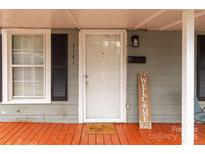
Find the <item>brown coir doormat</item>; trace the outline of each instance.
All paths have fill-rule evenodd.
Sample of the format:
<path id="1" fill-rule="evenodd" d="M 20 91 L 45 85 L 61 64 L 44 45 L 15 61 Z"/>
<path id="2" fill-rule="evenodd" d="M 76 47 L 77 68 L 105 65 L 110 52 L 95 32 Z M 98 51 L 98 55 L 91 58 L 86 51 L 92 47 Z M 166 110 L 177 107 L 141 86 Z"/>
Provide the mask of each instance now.
<path id="1" fill-rule="evenodd" d="M 90 123 L 86 125 L 87 128 L 87 132 L 91 134 L 115 134 L 116 132 L 116 130 L 114 124 L 102 123 Z"/>

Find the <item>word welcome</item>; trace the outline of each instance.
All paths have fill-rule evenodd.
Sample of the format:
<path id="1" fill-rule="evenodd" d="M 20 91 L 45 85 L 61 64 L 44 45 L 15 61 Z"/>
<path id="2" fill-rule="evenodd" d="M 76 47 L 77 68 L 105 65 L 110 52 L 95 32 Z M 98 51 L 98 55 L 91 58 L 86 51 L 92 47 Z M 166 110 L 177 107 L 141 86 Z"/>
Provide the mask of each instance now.
<path id="1" fill-rule="evenodd" d="M 139 120 L 140 128 L 143 129 L 151 129 L 151 115 L 150 100 L 149 83 L 149 76 L 148 72 L 144 73 L 140 73 L 138 76 L 138 95 L 139 111 Z"/>

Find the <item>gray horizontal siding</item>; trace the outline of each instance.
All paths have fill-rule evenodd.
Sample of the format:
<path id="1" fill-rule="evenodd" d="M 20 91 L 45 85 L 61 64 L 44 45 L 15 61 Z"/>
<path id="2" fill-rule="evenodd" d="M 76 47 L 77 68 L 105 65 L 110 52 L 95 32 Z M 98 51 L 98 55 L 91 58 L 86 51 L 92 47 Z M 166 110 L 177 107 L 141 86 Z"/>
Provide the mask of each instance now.
<path id="1" fill-rule="evenodd" d="M 77 114 L 77 106 L 74 104 L 56 104 L 52 103 L 54 104 L 35 105 L 22 105 L 18 104 L 14 105 L 2 105 L 1 108 L 1 112 L 3 111 L 5 114 L 10 115 L 14 115 L 18 114 L 23 115 L 53 115 L 58 115 Z"/>
<path id="2" fill-rule="evenodd" d="M 136 72 L 147 71 L 151 74 L 164 75 L 179 75 L 181 72 L 181 66 L 179 69 L 180 64 L 176 65 L 176 64 L 165 64 L 157 65 L 153 64 L 151 65 L 147 63 L 149 63 L 148 60 L 146 64 L 129 64 L 128 65 L 128 74 L 136 74 Z M 147 56 L 147 59 L 152 58 L 152 57 Z M 173 59 L 173 63 L 174 63 L 174 57 Z M 137 67 L 135 66 L 137 65 Z"/>
<path id="3" fill-rule="evenodd" d="M 128 55 L 139 56 L 147 56 L 147 64 L 128 64 L 127 71 L 127 103 L 129 104 L 129 108 L 127 111 L 127 122 L 138 122 L 137 86 L 137 72 L 148 71 L 151 75 L 151 90 L 152 112 L 152 118 L 153 122 L 180 122 L 181 116 L 181 33 L 177 32 L 161 32 L 157 31 L 139 32 L 128 31 L 128 42 L 130 42 L 130 36 L 133 34 L 138 34 L 140 38 L 140 48 L 133 48 L 128 46 Z M 53 30 L 54 33 L 69 33 L 68 66 L 68 101 L 60 102 L 52 102 L 51 104 L 33 105 L 0 105 L 0 121 L 24 121 L 47 122 L 57 122 L 74 123 L 78 122 L 78 87 L 79 89 L 78 80 L 78 30 Z M 74 64 L 72 59 L 73 53 L 73 44 L 75 44 L 75 56 Z"/>
<path id="4" fill-rule="evenodd" d="M 166 85 L 168 86 L 164 85 L 163 86 L 161 85 L 156 85 L 158 86 L 150 84 L 151 86 L 150 90 L 152 95 L 176 95 L 180 93 L 181 91 L 181 87 L 178 85 Z M 127 85 L 127 94 L 137 94 L 137 86 L 135 85 Z"/>
<path id="5" fill-rule="evenodd" d="M 152 76 L 151 80 L 150 78 L 151 82 L 151 85 L 157 85 L 161 86 L 166 85 L 179 85 L 181 82 L 181 76 L 173 75 L 159 75 L 157 76 Z M 128 78 L 127 79 L 127 83 L 128 85 L 132 84 L 131 85 L 135 84 L 136 86 L 137 81 L 133 79 L 136 79 L 136 77 L 137 79 L 136 74 L 132 73 L 134 74 L 129 74 Z"/>
<path id="6" fill-rule="evenodd" d="M 181 104 L 173 104 L 175 105 L 171 104 L 154 104 L 152 107 L 152 114 L 155 115 L 166 115 L 168 116 L 173 114 L 174 115 L 179 115 L 180 112 L 181 114 Z M 132 114 L 134 115 L 138 110 L 138 105 L 134 104 L 132 104 L 130 105 L 129 114 L 133 115 Z"/>
<path id="7" fill-rule="evenodd" d="M 29 104 L 25 105 L 4 105 L 0 104 L 0 121 L 22 121 L 43 122 L 56 122 L 73 123 L 77 123 L 78 121 L 78 31 L 76 30 L 70 30 L 54 29 L 53 28 L 52 33 L 68 33 L 68 101 L 59 101 L 53 102 L 50 104 L 37 104 L 33 105 Z M 74 64 L 72 59 L 73 53 L 73 43 L 75 45 L 74 60 Z"/>
<path id="8" fill-rule="evenodd" d="M 152 95 L 152 104 L 157 105 L 181 105 L 181 95 L 172 95 L 168 94 L 164 95 L 160 94 L 158 95 Z M 128 101 L 130 105 L 135 104 L 136 106 L 137 102 L 137 99 L 136 94 L 131 94 L 133 95 L 128 94 L 127 97 L 127 103 Z"/>
<path id="9" fill-rule="evenodd" d="M 152 112 L 152 122 L 180 122 L 181 120 L 181 32 L 157 31 L 134 31 L 128 31 L 128 42 L 130 42 L 132 34 L 136 34 L 139 35 L 140 43 L 140 48 L 132 48 L 128 43 L 128 56 L 146 56 L 147 62 L 146 64 L 128 64 L 127 73 L 127 103 L 129 104 L 129 108 L 127 111 L 127 122 L 138 122 L 138 114 L 137 91 L 137 74 L 140 72 L 149 72 L 151 76 L 150 79 L 151 96 Z"/>

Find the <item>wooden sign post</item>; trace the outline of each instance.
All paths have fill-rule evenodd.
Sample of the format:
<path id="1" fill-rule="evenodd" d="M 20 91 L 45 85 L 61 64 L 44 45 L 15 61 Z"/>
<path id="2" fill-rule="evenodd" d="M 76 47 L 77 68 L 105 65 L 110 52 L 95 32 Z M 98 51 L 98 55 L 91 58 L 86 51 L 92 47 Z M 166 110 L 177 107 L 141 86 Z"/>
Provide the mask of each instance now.
<path id="1" fill-rule="evenodd" d="M 148 72 L 138 73 L 138 99 L 139 117 L 139 123 L 140 129 L 150 129 L 152 128 L 151 117 L 151 109 L 150 92 L 150 85 L 149 74 Z"/>

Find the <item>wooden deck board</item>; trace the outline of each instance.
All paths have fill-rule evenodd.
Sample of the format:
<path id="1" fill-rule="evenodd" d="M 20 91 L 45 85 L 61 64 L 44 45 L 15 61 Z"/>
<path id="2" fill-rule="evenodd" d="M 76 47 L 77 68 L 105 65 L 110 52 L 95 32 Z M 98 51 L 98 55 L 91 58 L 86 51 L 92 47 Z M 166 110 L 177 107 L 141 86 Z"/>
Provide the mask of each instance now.
<path id="1" fill-rule="evenodd" d="M 19 145 L 24 144 L 21 142 L 24 142 L 28 135 L 32 133 L 32 131 L 36 130 L 40 127 L 38 126 L 44 126 L 42 125 L 37 124 L 39 123 L 35 123 L 33 124 L 24 132 L 22 134 L 19 138 L 15 138 L 17 139 L 12 143 L 15 145 Z"/>
<path id="2" fill-rule="evenodd" d="M 31 128 L 32 124 L 30 123 L 28 123 L 24 125 L 20 131 L 19 131 L 14 135 L 7 141 L 3 144 L 8 145 L 9 145 L 13 144 L 16 140 L 17 139 L 22 136 L 22 135 L 25 131 L 29 129 L 30 126 Z"/>
<path id="3" fill-rule="evenodd" d="M 13 128 L 14 129 L 18 124 L 18 123 L 13 123 L 15 124 L 10 123 L 9 127 L 5 128 L 0 134 L 0 139 L 3 139 L 6 135 L 10 133 L 10 130 L 11 132 Z M 19 123 L 19 125 L 21 125 L 21 123 Z"/>
<path id="4" fill-rule="evenodd" d="M 116 134 L 111 134 L 111 140 L 113 145 L 120 145 L 120 141 L 118 135 Z"/>
<path id="5" fill-rule="evenodd" d="M 159 141 L 160 141 L 160 145 L 169 145 L 171 140 L 172 140 L 172 135 L 163 130 L 163 127 L 162 129 L 161 124 L 153 124 L 153 127 L 152 125 L 154 133 L 156 134 Z M 165 133 L 163 133 L 168 135 L 161 135 L 160 131 L 161 132 L 165 132 Z"/>
<path id="6" fill-rule="evenodd" d="M 158 123 L 153 124 L 153 128 L 149 130 L 143 130 L 139 129 L 138 124 L 134 123 L 130 124 L 126 124 L 118 123 L 114 124 L 117 133 L 111 134 L 89 134 L 86 130 L 86 124 L 74 124 L 52 123 L 40 123 L 12 122 L 0 122 L 0 145 L 11 145 L 15 144 L 22 145 L 31 145 L 29 144 L 38 145 L 43 145 L 47 144 L 54 145 L 61 145 L 65 144 L 70 145 L 72 144 L 77 145 L 121 145 L 119 144 L 127 145 L 125 144 L 134 145 L 155 145 L 159 144 L 174 145 L 181 144 L 181 134 L 180 130 L 181 126 L 180 124 L 156 124 Z M 201 144 L 205 145 L 205 124 L 197 124 L 195 126 L 197 130 L 195 133 L 195 144 Z M 174 140 L 166 137 L 166 135 L 173 135 L 176 137 Z M 160 134 L 162 136 L 156 136 Z"/>
<path id="7" fill-rule="evenodd" d="M 24 123 L 20 123 L 18 126 L 18 124 L 12 129 L 8 132 L 5 132 L 6 135 L 0 139 L 0 144 L 4 144 L 14 135 L 19 131 L 17 130 L 19 130 L 26 124 Z"/>
<path id="8" fill-rule="evenodd" d="M 46 141 L 46 144 L 53 145 L 57 139 L 58 137 L 59 136 L 64 124 L 57 124 L 54 130 L 52 130 L 52 132 L 48 141 Z"/>
<path id="9" fill-rule="evenodd" d="M 82 134 L 80 142 L 81 145 L 87 145 L 88 143 L 89 138 L 88 137 L 88 133 L 86 131 L 86 125 L 83 125 Z"/>
<path id="10" fill-rule="evenodd" d="M 138 133 L 139 131 L 139 129 L 136 129 L 139 127 L 135 127 L 137 126 L 132 124 L 127 124 L 128 127 L 131 132 L 131 134 L 132 134 L 134 138 L 137 138 L 135 139 L 139 142 L 136 144 L 140 145 L 144 145 L 142 144 L 147 143 L 143 140 L 143 136 L 142 136 Z M 149 139 L 145 141 L 148 141 L 147 144 L 150 144 Z"/>
<path id="11" fill-rule="evenodd" d="M 75 124 L 70 124 L 70 128 L 68 132 L 68 134 L 66 134 L 64 142 L 64 144 L 68 145 L 72 144 L 72 141 L 74 137 L 74 135 L 76 128 L 77 125 Z"/>
<path id="12" fill-rule="evenodd" d="M 78 124 L 76 127 L 76 129 L 73 137 L 72 144 L 73 145 L 79 145 L 80 143 L 80 141 L 82 133 L 82 129 L 83 125 L 82 124 Z"/>
<path id="13" fill-rule="evenodd" d="M 205 145 L 205 124 L 196 124 L 195 127 L 195 144 L 200 145 Z"/>
<path id="14" fill-rule="evenodd" d="M 88 144 L 91 145 L 95 145 L 96 143 L 96 139 L 94 138 L 96 138 L 95 134 L 89 134 L 88 137 Z"/>
<path id="15" fill-rule="evenodd" d="M 52 134 L 52 130 L 48 132 L 50 133 L 51 134 L 45 133 L 51 128 L 52 128 L 53 125 L 55 128 L 56 124 L 45 124 L 45 126 L 37 133 L 39 134 L 37 134 L 32 138 L 31 143 L 32 144 L 43 144 L 43 145 L 47 144 L 49 140 L 46 140 L 50 138 Z M 46 137 L 45 141 L 44 138 L 42 137 Z"/>
<path id="16" fill-rule="evenodd" d="M 96 137 L 96 144 L 99 145 L 104 145 L 104 139 L 103 134 L 97 134 Z"/>
<path id="17" fill-rule="evenodd" d="M 41 139 L 40 137 L 38 143 L 42 145 L 48 144 L 48 142 L 50 138 L 52 135 L 53 131 L 57 125 L 58 124 L 51 124 L 46 130 L 44 134 L 42 134 Z"/>
<path id="18" fill-rule="evenodd" d="M 2 132 L 8 128 L 12 125 L 14 124 L 12 123 L 8 123 L 10 122 L 6 123 L 1 123 L 0 128 L 0 132 Z"/>
<path id="19" fill-rule="evenodd" d="M 19 143 L 20 145 L 24 144 L 22 145 L 33 144 L 32 141 L 32 139 L 36 136 L 38 136 L 40 131 L 41 131 L 41 129 L 45 128 L 45 125 L 43 124 L 37 124 L 37 126 L 31 130 L 30 131 L 30 132 L 26 134 L 24 139 Z"/>
<path id="20" fill-rule="evenodd" d="M 120 124 L 115 124 L 117 133 L 121 144 L 124 145 L 128 145 L 128 143 L 126 135 L 124 133 L 123 129 Z"/>
<path id="21" fill-rule="evenodd" d="M 134 137 L 127 125 L 125 125 L 121 124 L 122 127 L 125 135 L 127 138 L 129 145 L 135 145 L 139 143 L 136 137 Z"/>
<path id="22" fill-rule="evenodd" d="M 181 144 L 182 141 L 181 136 L 181 124 L 164 124 L 166 125 L 161 125 L 162 129 L 165 130 L 166 133 L 175 135 L 176 137 L 173 141 L 172 139 L 172 144 L 177 144 L 175 145 Z"/>
<path id="23" fill-rule="evenodd" d="M 169 139 L 170 144 L 180 144 L 181 142 L 181 125 L 169 124 L 165 124 L 161 125 L 161 127 L 169 136 L 170 134 L 174 136 L 176 138 Z"/>
<path id="24" fill-rule="evenodd" d="M 104 134 L 103 136 L 104 140 L 104 144 L 107 145 L 112 145 L 111 135 L 109 134 Z"/>
<path id="25" fill-rule="evenodd" d="M 64 144 L 65 138 L 66 137 L 68 133 L 70 128 L 70 124 L 64 124 L 63 129 L 62 127 L 62 131 L 60 131 L 60 133 L 56 140 L 54 144 L 56 145 L 60 145 Z"/>

